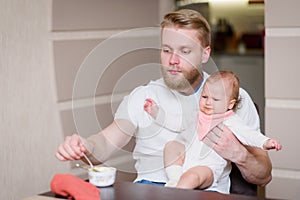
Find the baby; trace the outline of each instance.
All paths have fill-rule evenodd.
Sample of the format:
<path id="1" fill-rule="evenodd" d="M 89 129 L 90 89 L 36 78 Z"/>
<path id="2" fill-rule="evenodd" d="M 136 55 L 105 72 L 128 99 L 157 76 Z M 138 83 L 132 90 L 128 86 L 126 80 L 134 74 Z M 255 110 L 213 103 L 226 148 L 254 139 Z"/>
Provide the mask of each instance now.
<path id="1" fill-rule="evenodd" d="M 203 140 L 210 130 L 219 124 L 222 123 L 228 127 L 239 140 L 242 144 L 269 150 L 274 149 L 281 150 L 282 146 L 278 141 L 267 137 L 258 131 L 251 130 L 234 112 L 237 108 L 239 101 L 239 80 L 235 74 L 229 71 L 220 71 L 211 75 L 204 84 L 202 93 L 200 98 L 199 105 L 200 110 L 198 113 L 196 129 L 200 142 Z M 182 167 L 185 161 L 186 146 L 179 140 L 168 142 L 164 150 L 164 160 L 166 172 L 169 179 L 165 186 L 185 188 L 187 186 L 202 186 L 204 180 L 199 177 L 210 177 L 197 170 L 187 170 L 184 174 Z M 160 119 L 161 108 L 151 99 L 146 99 L 144 110 L 155 119 Z M 163 123 L 159 121 L 155 121 L 159 124 L 167 128 L 178 132 L 178 130 L 174 130 L 175 125 L 168 123 Z M 169 114 L 163 114 L 169 119 L 165 121 L 172 122 L 173 117 L 179 117 Z M 188 174 L 193 174 L 200 178 L 192 180 L 184 177 L 193 177 Z"/>

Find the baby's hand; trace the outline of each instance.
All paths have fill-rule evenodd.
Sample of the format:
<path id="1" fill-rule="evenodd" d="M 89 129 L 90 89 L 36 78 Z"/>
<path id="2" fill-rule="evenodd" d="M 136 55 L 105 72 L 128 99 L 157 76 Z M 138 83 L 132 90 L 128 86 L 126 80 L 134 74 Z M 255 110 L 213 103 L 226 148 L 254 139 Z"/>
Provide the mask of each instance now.
<path id="1" fill-rule="evenodd" d="M 155 119 L 156 119 L 159 107 L 158 106 L 155 101 L 149 98 L 148 97 L 145 101 L 144 108 L 145 111 L 149 114 Z"/>
<path id="2" fill-rule="evenodd" d="M 274 139 L 270 139 L 266 141 L 264 145 L 264 149 L 267 150 L 269 150 L 274 149 L 278 151 L 282 149 L 282 146 L 279 141 L 278 141 Z"/>

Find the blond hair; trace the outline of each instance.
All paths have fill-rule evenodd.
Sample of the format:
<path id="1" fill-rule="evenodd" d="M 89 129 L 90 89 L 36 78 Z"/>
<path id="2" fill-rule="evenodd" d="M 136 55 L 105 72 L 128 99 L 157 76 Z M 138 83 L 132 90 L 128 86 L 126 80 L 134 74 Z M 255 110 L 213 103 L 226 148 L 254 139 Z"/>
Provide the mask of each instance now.
<path id="1" fill-rule="evenodd" d="M 193 10 L 187 9 L 182 9 L 177 11 L 169 13 L 164 16 L 164 20 L 160 23 L 162 28 L 168 27 L 172 27 L 172 26 L 185 29 L 192 29 L 197 30 L 198 34 L 198 38 L 200 41 L 202 46 L 205 47 L 210 46 L 211 42 L 211 31 L 210 26 L 206 19 L 198 12 Z"/>

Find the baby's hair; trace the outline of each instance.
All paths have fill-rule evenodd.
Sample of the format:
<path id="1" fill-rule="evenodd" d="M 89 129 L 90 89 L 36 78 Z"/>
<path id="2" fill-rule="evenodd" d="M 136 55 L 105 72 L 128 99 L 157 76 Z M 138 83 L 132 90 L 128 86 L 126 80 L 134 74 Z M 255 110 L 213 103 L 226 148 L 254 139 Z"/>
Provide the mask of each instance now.
<path id="1" fill-rule="evenodd" d="M 233 99 L 236 100 L 232 110 L 236 111 L 238 107 L 238 105 L 240 101 L 239 96 L 239 92 L 240 84 L 239 79 L 232 71 L 226 70 L 223 70 L 215 72 L 206 80 L 209 82 L 213 83 L 217 81 L 222 80 L 223 82 L 223 84 L 227 84 L 231 90 L 231 96 L 230 94 L 231 100 Z"/>

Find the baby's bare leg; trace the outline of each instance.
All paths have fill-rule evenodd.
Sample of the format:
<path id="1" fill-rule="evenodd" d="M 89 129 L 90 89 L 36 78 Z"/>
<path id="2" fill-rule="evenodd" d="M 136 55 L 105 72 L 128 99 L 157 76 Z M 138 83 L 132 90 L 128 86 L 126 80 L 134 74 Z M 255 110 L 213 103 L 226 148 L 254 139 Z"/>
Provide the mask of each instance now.
<path id="1" fill-rule="evenodd" d="M 164 166 L 167 167 L 171 165 L 178 165 L 183 166 L 185 157 L 185 147 L 183 144 L 176 141 L 171 141 L 167 143 L 166 144 L 164 150 Z"/>
<path id="2" fill-rule="evenodd" d="M 175 187 L 177 184 L 183 172 L 183 168 L 182 167 L 184 162 L 185 156 L 185 146 L 182 144 L 176 141 L 170 141 L 165 145 L 164 152 L 164 164 L 168 180 L 165 186 L 168 187 Z"/>
<path id="3" fill-rule="evenodd" d="M 208 167 L 204 166 L 196 166 L 186 171 L 188 172 L 183 173 L 176 187 L 179 188 L 188 189 L 192 189 L 197 188 L 204 189 L 209 187 L 212 185 L 214 178 L 212 170 Z"/>

